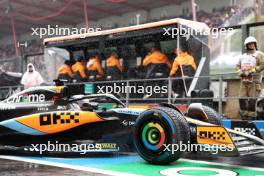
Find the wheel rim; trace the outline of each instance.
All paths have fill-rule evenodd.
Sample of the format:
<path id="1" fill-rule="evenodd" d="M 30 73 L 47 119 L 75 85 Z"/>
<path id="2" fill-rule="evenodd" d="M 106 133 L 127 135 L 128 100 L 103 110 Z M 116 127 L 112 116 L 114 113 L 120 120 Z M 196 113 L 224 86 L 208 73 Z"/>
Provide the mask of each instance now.
<path id="1" fill-rule="evenodd" d="M 165 143 L 165 139 L 166 135 L 165 134 L 164 129 L 160 124 L 152 122 L 150 122 L 145 125 L 142 131 L 142 140 L 145 147 L 150 150 L 156 151 L 160 149 L 163 145 Z"/>

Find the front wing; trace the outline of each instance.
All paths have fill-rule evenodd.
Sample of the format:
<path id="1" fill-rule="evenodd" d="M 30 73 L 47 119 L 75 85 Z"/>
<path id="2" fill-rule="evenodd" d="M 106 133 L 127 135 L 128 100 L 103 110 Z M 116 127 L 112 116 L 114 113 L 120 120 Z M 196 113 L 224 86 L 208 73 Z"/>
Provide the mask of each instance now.
<path id="1" fill-rule="evenodd" d="M 203 122 L 189 118 L 186 118 L 189 123 L 195 125 L 195 127 L 196 143 L 201 146 L 207 148 L 207 150 L 201 150 L 209 153 L 216 152 L 212 154 L 215 154 L 223 156 L 237 156 L 248 155 L 253 154 L 264 153 L 264 140 L 258 137 L 248 134 L 244 133 L 234 130 L 219 126 L 214 125 L 209 123 Z"/>

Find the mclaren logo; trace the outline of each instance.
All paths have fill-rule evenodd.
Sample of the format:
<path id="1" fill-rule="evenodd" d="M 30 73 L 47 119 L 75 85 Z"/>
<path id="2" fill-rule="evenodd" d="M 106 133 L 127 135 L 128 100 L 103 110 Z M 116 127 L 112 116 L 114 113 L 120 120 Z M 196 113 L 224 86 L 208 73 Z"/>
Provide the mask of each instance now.
<path id="1" fill-rule="evenodd" d="M 45 114 L 40 114 L 39 119 L 40 117 L 40 126 L 51 125 L 62 124 L 79 123 L 79 112 L 53 112 L 55 113 Z"/>

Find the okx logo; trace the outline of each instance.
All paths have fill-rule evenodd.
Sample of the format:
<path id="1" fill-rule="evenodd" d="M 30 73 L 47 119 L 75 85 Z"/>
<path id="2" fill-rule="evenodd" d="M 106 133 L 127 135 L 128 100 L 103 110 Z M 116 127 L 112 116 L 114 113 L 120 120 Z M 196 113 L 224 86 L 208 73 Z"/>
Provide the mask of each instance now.
<path id="1" fill-rule="evenodd" d="M 226 134 L 223 130 L 222 132 L 218 131 L 217 132 L 215 131 L 200 131 L 200 132 L 199 136 L 202 137 L 211 139 L 216 140 L 223 140 L 227 139 L 225 137 Z"/>
<path id="2" fill-rule="evenodd" d="M 79 112 L 55 112 L 53 113 L 45 114 L 41 114 L 40 117 L 40 126 L 52 125 L 61 124 L 79 123 Z"/>
<path id="3" fill-rule="evenodd" d="M 232 140 L 229 135 L 225 128 L 217 126 L 198 126 L 197 129 L 197 142 L 200 144 L 211 144 L 209 145 L 215 144 L 219 144 L 219 142 L 223 142 L 227 144 L 233 144 Z"/>

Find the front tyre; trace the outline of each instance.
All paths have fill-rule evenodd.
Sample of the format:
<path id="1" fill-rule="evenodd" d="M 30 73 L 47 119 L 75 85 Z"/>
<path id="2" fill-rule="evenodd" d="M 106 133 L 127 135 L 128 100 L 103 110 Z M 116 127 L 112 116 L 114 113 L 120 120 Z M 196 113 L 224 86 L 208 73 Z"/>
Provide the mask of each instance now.
<path id="1" fill-rule="evenodd" d="M 179 159 L 185 151 L 177 150 L 168 150 L 168 146 L 175 145 L 179 147 L 183 144 L 188 144 L 190 137 L 190 133 L 189 126 L 185 118 L 182 114 L 175 110 L 170 108 L 162 107 L 148 110 L 140 114 L 136 121 L 133 138 L 136 150 L 142 158 L 150 163 L 155 164 L 168 164 Z M 172 149 L 172 147 L 169 148 Z"/>

